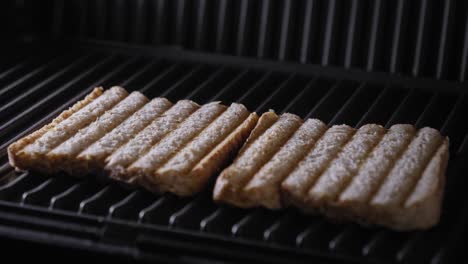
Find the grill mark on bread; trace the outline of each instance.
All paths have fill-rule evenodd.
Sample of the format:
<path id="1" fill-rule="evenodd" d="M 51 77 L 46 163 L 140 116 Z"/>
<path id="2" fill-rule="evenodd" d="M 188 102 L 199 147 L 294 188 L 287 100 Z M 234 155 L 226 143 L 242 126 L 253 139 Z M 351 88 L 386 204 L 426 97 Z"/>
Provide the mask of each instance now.
<path id="1" fill-rule="evenodd" d="M 280 184 L 284 180 L 311 149 L 316 142 L 323 134 L 328 127 L 322 121 L 315 119 L 308 119 L 295 132 L 292 136 L 280 149 L 252 178 L 244 188 L 244 195 L 249 198 L 252 203 L 256 205 L 262 205 L 271 209 L 278 209 L 282 207 L 281 203 Z"/>
<path id="2" fill-rule="evenodd" d="M 234 161 L 230 165 L 229 167 L 221 172 L 216 181 L 213 192 L 213 198 L 215 201 L 219 200 L 226 199 L 226 197 L 234 199 L 236 194 L 232 191 L 228 191 L 231 184 L 230 181 L 233 181 L 229 175 L 233 173 L 228 171 L 235 169 L 230 169 L 237 160 L 243 157 L 245 151 L 264 133 L 276 123 L 279 117 L 274 111 L 269 111 L 262 114 L 254 128 L 251 132 L 247 139 L 247 140 L 241 148 Z M 243 177 L 246 175 L 241 175 L 237 177 Z M 240 199 L 244 197 L 237 197 Z"/>
<path id="3" fill-rule="evenodd" d="M 346 189 L 340 194 L 339 203 L 343 205 L 355 206 L 368 204 L 394 166 L 396 162 L 406 150 L 415 134 L 415 128 L 410 125 L 393 125 L 387 132 L 377 146 L 373 150 L 365 162 L 361 167 L 359 172 L 352 180 Z"/>
<path id="4" fill-rule="evenodd" d="M 174 105 L 154 120 L 133 138 L 119 148 L 106 159 L 106 165 L 105 170 L 109 172 L 111 177 L 126 181 L 133 177 L 126 172 L 127 165 L 128 166 L 149 151 L 151 147 L 161 140 L 166 135 L 171 131 L 177 128 L 179 124 L 183 121 L 199 108 L 199 105 L 189 100 L 181 100 Z"/>
<path id="5" fill-rule="evenodd" d="M 323 172 L 336 157 L 343 147 L 352 137 L 356 130 L 346 125 L 336 125 L 328 129 L 311 150 L 292 172 L 283 182 L 281 186 L 284 198 L 286 204 L 292 204 L 304 208 L 308 207 L 305 201 L 307 191 L 311 189 L 317 181 Z"/>
<path id="6" fill-rule="evenodd" d="M 74 159 L 81 151 L 101 138 L 124 121 L 130 116 L 141 108 L 141 107 L 149 101 L 144 95 L 138 92 L 133 92 L 128 96 L 102 115 L 95 121 L 86 127 L 80 130 L 73 136 L 55 148 L 46 155 L 48 159 L 52 161 L 53 165 L 61 170 L 71 172 L 71 170 L 77 170 L 81 172 L 87 168 L 82 168 L 83 164 Z"/>
<path id="7" fill-rule="evenodd" d="M 340 201 L 338 201 L 343 193 L 348 187 L 352 182 L 357 175 L 363 168 L 363 166 L 369 158 L 370 156 L 376 148 L 382 141 L 388 130 L 383 127 L 384 126 L 378 125 L 376 125 L 383 129 L 379 138 L 376 143 L 372 146 L 363 158 L 359 164 L 358 169 L 352 173 L 351 177 L 348 178 L 337 194 L 334 198 L 334 202 L 335 204 L 339 202 Z M 376 124 L 371 124 L 374 125 Z"/>
<path id="8" fill-rule="evenodd" d="M 346 186 L 346 185 L 360 169 L 361 165 L 368 155 L 381 139 L 385 131 L 383 127 L 372 124 L 363 126 L 359 129 L 340 151 L 336 157 L 325 170 L 315 183 L 315 184 L 309 191 L 306 200 L 315 206 L 320 207 L 325 204 L 330 204 L 334 202 L 336 198 Z"/>
<path id="9" fill-rule="evenodd" d="M 86 163 L 85 167 L 91 167 L 95 169 L 101 168 L 105 166 L 105 159 L 120 147 L 128 142 L 132 137 L 136 135 L 155 119 L 160 116 L 172 106 L 172 103 L 168 100 L 164 98 L 156 98 L 149 102 L 109 133 L 104 136 L 80 153 L 77 158 L 81 162 Z"/>
<path id="10" fill-rule="evenodd" d="M 47 132 L 31 144 L 25 147 L 22 151 L 30 159 L 35 161 L 31 166 L 38 170 L 51 172 L 55 169 L 49 165 L 49 160 L 45 158 L 45 155 L 57 146 L 75 134 L 79 130 L 87 126 L 106 111 L 125 98 L 128 94 L 122 87 L 113 87 L 106 91 L 100 96 L 79 110 Z"/>
<path id="11" fill-rule="evenodd" d="M 232 165 L 221 173 L 216 183 L 214 191 L 214 199 L 218 201 L 223 201 L 231 203 L 241 207 L 249 207 L 253 205 L 242 195 L 242 190 L 255 173 L 279 150 L 303 122 L 298 116 L 291 114 L 282 114 L 278 120 L 245 149 L 243 153 L 239 155 Z"/>
<path id="12" fill-rule="evenodd" d="M 201 190 L 206 184 L 211 176 L 223 166 L 231 153 L 236 151 L 244 141 L 255 124 L 258 117 L 256 114 L 250 114 L 244 106 L 240 105 L 233 105 L 220 116 L 212 123 L 196 138 L 157 171 L 159 188 L 163 191 L 169 191 L 183 196 L 190 195 Z M 189 155 L 187 155 L 187 150 L 194 149 L 204 149 L 204 153 L 199 154 L 197 159 L 192 162 L 187 163 L 181 160 L 176 163 L 171 162 L 181 158 L 185 158 L 185 160 L 191 160 Z M 215 140 L 214 144 L 204 140 L 211 138 Z M 218 137 L 213 134 L 216 130 L 221 131 Z M 182 164 L 183 170 L 176 167 L 177 163 Z M 232 123 L 227 125 L 221 125 L 222 123 Z M 227 129 L 228 130 L 223 132 L 223 126 Z"/>
<path id="13" fill-rule="evenodd" d="M 231 134 L 219 144 L 207 155 L 193 168 L 192 173 L 201 174 L 210 174 L 209 171 L 213 171 L 218 168 L 206 169 L 207 166 L 212 166 L 208 164 L 212 159 L 225 159 L 222 157 L 228 157 L 229 154 L 234 154 L 240 148 L 242 144 L 249 135 L 252 130 L 256 125 L 259 118 L 256 113 L 251 113 Z M 230 144 L 234 144 L 238 146 L 231 149 Z"/>
<path id="14" fill-rule="evenodd" d="M 428 170 L 428 167 L 432 167 L 437 164 L 432 162 L 438 157 L 438 153 L 440 149 L 444 146 L 445 140 L 439 133 L 438 131 L 432 128 L 426 128 L 431 130 L 435 133 L 436 141 L 438 141 L 437 145 L 428 156 L 423 165 L 421 170 L 416 175 L 417 177 L 411 183 L 407 190 L 403 196 L 401 201 L 400 206 L 405 207 L 406 203 L 413 194 L 415 194 L 415 191 L 419 182 L 422 180 L 423 176 L 432 176 L 434 175 L 433 171 Z M 437 167 L 432 169 L 437 170 Z"/>
<path id="15" fill-rule="evenodd" d="M 28 145 L 31 144 L 50 130 L 63 121 L 68 118 L 73 114 L 92 102 L 97 98 L 102 95 L 103 91 L 103 87 L 97 87 L 81 101 L 79 101 L 69 108 L 61 113 L 58 117 L 54 118 L 51 123 L 45 125 L 39 129 L 13 143 L 9 146 L 7 150 L 10 164 L 17 170 L 22 170 L 26 169 L 30 166 L 29 160 L 22 157 L 18 156 L 18 152 Z"/>
<path id="16" fill-rule="evenodd" d="M 146 178 L 146 181 L 154 181 L 155 185 L 159 180 L 155 174 L 156 170 L 162 166 L 183 147 L 204 130 L 209 124 L 226 110 L 226 106 L 219 104 L 219 102 L 214 102 L 202 106 L 202 107 L 192 114 L 173 131 L 168 134 L 149 150 L 145 155 L 134 162 L 128 168 L 128 172 L 131 174 L 139 175 Z"/>
<path id="17" fill-rule="evenodd" d="M 416 228 L 420 229 L 432 227 L 438 223 L 441 213 L 443 197 L 443 193 L 445 184 L 445 172 L 449 156 L 449 141 L 446 137 L 424 170 L 421 177 L 416 184 L 409 196 L 404 203 L 402 213 L 398 215 L 398 227 L 407 229 Z"/>
<path id="18" fill-rule="evenodd" d="M 421 201 L 425 198 L 432 192 L 443 190 L 445 179 L 443 175 L 448 162 L 448 158 L 449 149 L 448 151 L 449 142 L 448 138 L 445 138 L 437 150 L 435 154 L 431 159 L 423 171 L 422 176 L 418 180 L 413 189 L 408 197 L 405 201 L 405 207 L 410 207 Z"/>
<path id="19" fill-rule="evenodd" d="M 308 192 L 313 189 L 323 176 L 325 171 L 339 158 L 339 154 L 343 152 L 343 148 L 352 140 L 355 135 L 357 131 L 357 130 L 352 127 L 342 124 L 344 125 L 335 125 L 340 126 L 344 128 L 350 129 L 348 137 L 344 140 L 336 150 L 336 151 L 332 153 L 329 160 L 325 162 L 324 167 L 320 170 L 315 179 L 306 189 L 306 193 L 304 199 L 308 201 L 307 194 Z M 336 126 L 330 127 L 332 128 Z"/>
<path id="20" fill-rule="evenodd" d="M 211 123 L 200 132 L 193 140 L 189 142 L 165 164 L 158 170 L 163 175 L 168 170 L 174 170 L 178 173 L 188 173 L 195 165 L 198 162 L 212 149 L 218 144 L 240 125 L 247 117 L 249 113 L 245 106 L 238 104 L 233 104 L 227 109 Z"/>
<path id="21" fill-rule="evenodd" d="M 249 113 L 245 106 L 238 104 L 233 104 L 206 127 L 196 136 L 176 153 L 164 164 L 156 171 L 156 175 L 161 179 L 162 184 L 167 185 L 174 185 L 170 182 L 177 180 L 175 179 L 179 177 L 185 177 L 184 175 L 190 172 L 193 168 L 204 156 L 224 139 L 242 123 L 247 117 Z"/>
<path id="22" fill-rule="evenodd" d="M 416 136 L 409 145 L 408 148 L 402 156 L 396 163 L 383 183 L 371 201 L 372 207 L 381 208 L 388 211 L 395 207 L 401 206 L 411 190 L 413 186 L 421 176 L 424 169 L 439 146 L 442 139 L 441 135 L 436 130 L 429 128 L 422 128 L 417 132 Z"/>

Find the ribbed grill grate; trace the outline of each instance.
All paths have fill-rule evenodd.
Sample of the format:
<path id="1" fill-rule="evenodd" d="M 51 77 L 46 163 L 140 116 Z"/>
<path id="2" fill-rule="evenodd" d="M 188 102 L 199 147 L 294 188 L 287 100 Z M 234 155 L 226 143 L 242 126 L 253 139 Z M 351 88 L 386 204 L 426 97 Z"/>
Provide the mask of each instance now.
<path id="1" fill-rule="evenodd" d="M 364 261 L 363 256 L 376 261 L 413 263 L 420 262 L 444 263 L 464 241 L 461 232 L 465 227 L 467 203 L 462 198 L 466 183 L 460 168 L 468 150 L 468 124 L 463 120 L 468 107 L 468 98 L 461 92 L 441 92 L 437 90 L 393 84 L 384 80 L 378 82 L 335 79 L 315 73 L 305 74 L 254 68 L 203 63 L 99 51 L 83 50 L 78 48 L 64 52 L 48 52 L 0 63 L 0 98 L 3 103 L 0 107 L 0 199 L 11 203 L 38 206 L 57 211 L 63 210 L 84 215 L 105 217 L 137 223 L 190 230 L 204 234 L 222 235 L 226 239 L 255 241 L 259 247 L 277 246 L 296 249 L 306 253 Z M 281 112 L 292 112 L 304 117 L 318 118 L 329 124 L 345 123 L 358 127 L 366 123 L 379 123 L 388 127 L 396 123 L 412 123 L 418 127 L 429 126 L 439 129 L 450 137 L 452 158 L 449 169 L 446 196 L 441 223 L 430 231 L 399 233 L 377 228 L 364 228 L 351 224 L 335 224 L 316 216 L 305 216 L 294 210 L 275 212 L 262 209 L 244 210 L 213 204 L 209 191 L 192 198 L 179 198 L 172 195 L 154 195 L 142 190 L 131 190 L 111 182 L 57 176 L 52 178 L 30 173 L 15 173 L 7 163 L 6 147 L 16 139 L 47 122 L 97 85 L 107 86 L 121 84 L 129 90 L 140 90 L 149 97 L 165 96 L 172 100 L 191 99 L 201 103 L 217 100 L 228 102 L 234 101 L 245 104 L 249 109 L 262 112 L 271 108 Z"/>
<path id="2" fill-rule="evenodd" d="M 46 32 L 58 38 L 67 35 L 83 39 L 97 39 L 149 45 L 173 45 L 195 50 L 284 61 L 292 61 L 327 66 L 331 65 L 343 67 L 403 74 L 413 76 L 463 81 L 467 79 L 468 43 L 468 4 L 461 0 L 442 0 L 394 1 L 374 0 L 330 1 L 320 0 L 280 1 L 264 0 L 258 1 L 238 0 L 174 0 L 119 0 L 115 1 L 97 0 L 78 1 L 50 0 L 45 2 L 26 1 L 25 10 L 43 10 L 35 13 L 30 22 L 34 32 L 38 26 L 41 32 Z"/>

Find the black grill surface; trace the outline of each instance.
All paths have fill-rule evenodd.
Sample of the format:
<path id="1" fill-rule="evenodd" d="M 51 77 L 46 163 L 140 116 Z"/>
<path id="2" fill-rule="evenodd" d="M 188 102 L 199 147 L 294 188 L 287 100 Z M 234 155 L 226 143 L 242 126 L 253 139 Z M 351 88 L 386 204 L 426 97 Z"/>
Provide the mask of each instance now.
<path id="1" fill-rule="evenodd" d="M 1 55 L 0 74 L 0 233 L 4 235 L 105 252 L 143 260 L 175 257 L 185 259 L 209 258 L 213 260 L 245 260 L 271 263 L 287 261 L 301 263 L 313 260 L 359 263 L 447 263 L 465 256 L 462 248 L 468 241 L 466 234 L 468 206 L 464 193 L 467 188 L 468 124 L 466 117 L 468 102 L 466 85 L 447 81 L 435 81 L 329 68 L 246 59 L 184 51 L 174 48 L 149 49 L 89 41 L 75 43 L 60 47 L 18 46 Z M 388 127 L 396 123 L 411 123 L 418 127 L 431 126 L 449 136 L 451 154 L 441 223 L 429 231 L 395 232 L 382 228 L 365 228 L 349 223 L 340 224 L 327 221 L 319 216 L 306 216 L 292 209 L 276 212 L 263 209 L 245 210 L 212 203 L 211 188 L 195 197 L 182 199 L 171 195 L 156 195 L 141 189 L 132 189 L 109 180 L 90 177 L 80 179 L 59 175 L 49 176 L 26 172 L 18 174 L 8 165 L 6 147 L 12 142 L 38 128 L 97 86 L 121 85 L 130 90 L 139 90 L 149 97 L 165 96 L 171 100 L 190 99 L 200 103 L 215 101 L 243 103 L 251 110 L 261 113 L 269 109 L 295 113 L 304 118 L 318 118 L 331 125 L 344 123 L 357 127 L 367 123 L 377 123 Z"/>
<path id="2" fill-rule="evenodd" d="M 257 58 L 348 68 L 358 68 L 368 71 L 381 71 L 412 76 L 464 81 L 468 78 L 468 2 L 463 0 L 351 0 L 347 1 L 333 0 L 171 0 L 62 0 L 24 1 L 4 0 L 3 2 L 17 2 L 12 12 L 5 12 L 5 21 L 17 24 L 14 32 L 22 32 L 35 36 L 46 33 L 56 39 L 66 35 L 84 39 L 95 39 L 158 46 L 165 45 L 178 46 L 186 49 Z"/>

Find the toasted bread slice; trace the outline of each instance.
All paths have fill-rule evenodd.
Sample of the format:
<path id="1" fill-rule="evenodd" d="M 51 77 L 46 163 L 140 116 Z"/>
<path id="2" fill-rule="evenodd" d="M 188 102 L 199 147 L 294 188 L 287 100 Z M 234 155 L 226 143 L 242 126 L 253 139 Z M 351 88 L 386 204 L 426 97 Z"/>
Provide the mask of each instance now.
<path id="1" fill-rule="evenodd" d="M 81 109 L 86 106 L 97 98 L 102 95 L 103 91 L 103 87 L 97 87 L 89 94 L 82 100 L 76 103 L 71 107 L 63 112 L 50 123 L 37 130 L 13 143 L 8 147 L 8 151 L 9 163 L 17 170 L 24 170 L 30 168 L 29 162 L 31 161 L 26 155 L 18 156 L 18 152 L 28 145 L 32 143 L 39 138 L 52 129 L 57 125 Z"/>
<path id="2" fill-rule="evenodd" d="M 134 175 L 128 174 L 126 168 L 139 158 L 143 156 L 152 146 L 158 142 L 171 131 L 177 128 L 178 125 L 199 108 L 199 105 L 189 100 L 181 100 L 153 121 L 133 138 L 119 148 L 105 159 L 106 165 L 105 169 L 112 178 L 124 181 L 128 181 L 132 179 Z"/>
<path id="3" fill-rule="evenodd" d="M 144 95 L 138 92 L 133 92 L 111 109 L 106 112 L 95 121 L 88 126 L 80 130 L 73 136 L 49 152 L 46 156 L 52 166 L 62 171 L 65 171 L 71 174 L 79 175 L 88 171 L 84 164 L 87 164 L 75 158 L 77 155 L 88 146 L 89 146 L 109 132 L 142 107 L 148 100 Z"/>
<path id="4" fill-rule="evenodd" d="M 336 181 L 342 178 L 342 174 L 351 170 L 345 168 L 344 172 L 337 170 L 333 173 L 332 178 L 326 178 L 326 171 L 320 179 L 322 183 L 321 192 L 314 191 L 318 183 L 309 191 L 309 203 L 311 195 L 315 195 L 314 201 L 307 206 L 311 208 L 320 208 L 327 216 L 336 220 L 349 220 L 366 224 L 381 225 L 397 230 L 428 229 L 439 222 L 445 178 L 444 174 L 448 160 L 448 139 L 441 136 L 438 131 L 430 128 L 422 128 L 415 134 L 415 128 L 409 125 L 394 125 L 386 133 L 361 165 L 358 171 L 349 184 L 341 193 L 330 198 L 339 185 Z M 332 162 L 327 171 L 329 171 L 340 164 L 340 157 Z M 354 141 L 351 141 L 343 150 L 339 156 L 345 155 L 346 149 Z M 345 156 L 350 157 L 354 155 L 350 152 Z M 322 186 L 332 186 L 327 188 Z"/>
<path id="5" fill-rule="evenodd" d="M 155 98 L 131 116 L 117 127 L 94 143 L 79 154 L 77 158 L 78 162 L 82 164 L 84 168 L 95 170 L 102 169 L 105 165 L 105 159 L 142 130 L 152 121 L 172 106 L 172 103 L 168 100 L 164 98 Z"/>
<path id="6" fill-rule="evenodd" d="M 326 131 L 327 127 L 322 121 L 315 119 L 310 119 L 305 122 L 301 126 L 278 152 L 273 156 L 271 160 L 262 167 L 253 177 L 244 189 L 245 197 L 248 197 L 252 202 L 259 206 L 261 205 L 271 209 L 278 209 L 282 207 L 280 187 L 281 183 L 284 179 L 304 157 L 308 153 L 315 143 L 318 138 Z"/>
<path id="7" fill-rule="evenodd" d="M 58 168 L 51 165 L 50 160 L 45 156 L 56 147 L 77 133 L 81 129 L 87 126 L 119 102 L 125 98 L 128 94 L 122 87 L 114 87 L 108 90 L 107 90 L 100 96 L 56 125 L 30 144 L 26 146 L 17 153 L 17 157 L 22 158 L 28 169 L 33 169 L 46 172 L 53 172 L 58 170 Z"/>
<path id="8" fill-rule="evenodd" d="M 253 141 L 247 143 L 247 147 L 242 151 L 233 164 L 223 171 L 217 180 L 214 191 L 214 200 L 225 202 L 241 207 L 251 207 L 255 205 L 243 194 L 243 189 L 254 175 L 285 143 L 298 128 L 302 124 L 302 120 L 298 116 L 291 114 L 282 114 L 275 123 L 265 130 L 266 125 L 261 123 L 262 119 L 259 122 L 257 126 L 265 131 Z M 274 112 L 268 112 L 263 115 L 274 117 L 263 118 L 268 121 L 272 119 L 276 119 Z"/>
<path id="9" fill-rule="evenodd" d="M 269 118 L 270 123 L 262 124 L 262 117 L 256 127 L 262 127 L 262 133 L 256 133 L 255 140 L 246 143 L 234 162 L 222 172 L 216 183 L 214 191 L 214 199 L 242 207 L 262 206 L 275 209 L 289 205 L 293 205 L 306 212 L 323 213 L 328 217 L 338 221 L 349 220 L 365 224 L 381 225 L 398 230 L 426 229 L 436 225 L 440 218 L 445 178 L 445 171 L 449 156 L 449 142 L 436 129 L 424 128 L 417 131 L 412 125 L 394 125 L 388 131 L 376 124 L 365 125 L 357 130 L 345 125 L 327 127 L 319 121 L 313 123 L 309 120 L 300 127 L 289 132 L 280 129 L 274 133 L 270 132 L 277 126 L 281 119 Z M 275 113 L 267 113 L 273 117 Z"/>

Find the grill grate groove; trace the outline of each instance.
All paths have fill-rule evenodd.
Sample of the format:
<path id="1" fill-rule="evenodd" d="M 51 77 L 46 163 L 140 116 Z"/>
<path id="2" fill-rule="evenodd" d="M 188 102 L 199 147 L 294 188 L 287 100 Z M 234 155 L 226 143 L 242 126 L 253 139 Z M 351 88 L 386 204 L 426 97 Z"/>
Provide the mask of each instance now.
<path id="1" fill-rule="evenodd" d="M 109 207 L 108 217 L 129 220 L 138 220 L 138 213 L 144 208 L 149 205 L 149 201 L 151 201 L 151 197 L 148 197 L 148 194 L 138 190 L 134 191 L 125 198 Z"/>

